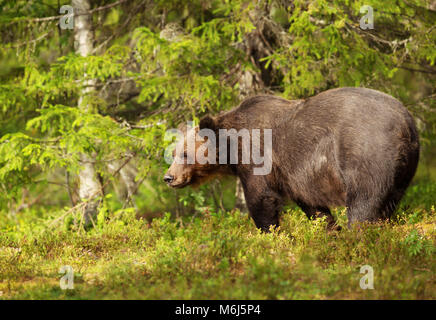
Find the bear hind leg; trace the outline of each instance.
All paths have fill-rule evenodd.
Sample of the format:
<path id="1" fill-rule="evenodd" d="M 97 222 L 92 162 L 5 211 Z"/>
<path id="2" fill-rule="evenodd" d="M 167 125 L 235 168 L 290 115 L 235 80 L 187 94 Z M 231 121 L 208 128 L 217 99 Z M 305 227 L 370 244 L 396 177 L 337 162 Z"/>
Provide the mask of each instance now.
<path id="1" fill-rule="evenodd" d="M 384 217 L 382 213 L 383 207 L 382 200 L 377 197 L 370 198 L 358 197 L 354 197 L 350 199 L 350 197 L 348 197 L 346 205 L 348 221 L 348 227 L 350 227 L 354 224 L 362 222 L 375 222 L 380 220 Z"/>
<path id="2" fill-rule="evenodd" d="M 405 192 L 405 189 L 395 190 L 389 193 L 384 202 L 381 209 L 382 214 L 384 218 L 389 219 L 396 210 Z"/>
<path id="3" fill-rule="evenodd" d="M 342 228 L 341 227 L 337 225 L 335 220 L 331 213 L 329 208 L 327 207 L 315 207 L 307 205 L 301 202 L 297 202 L 297 204 L 303 211 L 309 219 L 315 219 L 319 218 L 326 217 L 327 227 L 328 230 L 339 230 Z"/>

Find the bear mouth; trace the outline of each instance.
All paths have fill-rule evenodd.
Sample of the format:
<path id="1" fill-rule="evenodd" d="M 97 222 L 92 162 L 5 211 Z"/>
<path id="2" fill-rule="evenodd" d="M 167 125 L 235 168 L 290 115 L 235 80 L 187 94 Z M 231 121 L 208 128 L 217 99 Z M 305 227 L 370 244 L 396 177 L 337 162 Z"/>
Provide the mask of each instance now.
<path id="1" fill-rule="evenodd" d="M 186 181 L 179 183 L 175 184 L 173 183 L 169 183 L 168 185 L 173 188 L 177 189 L 182 188 L 186 186 L 190 183 L 190 180 L 186 180 Z"/>

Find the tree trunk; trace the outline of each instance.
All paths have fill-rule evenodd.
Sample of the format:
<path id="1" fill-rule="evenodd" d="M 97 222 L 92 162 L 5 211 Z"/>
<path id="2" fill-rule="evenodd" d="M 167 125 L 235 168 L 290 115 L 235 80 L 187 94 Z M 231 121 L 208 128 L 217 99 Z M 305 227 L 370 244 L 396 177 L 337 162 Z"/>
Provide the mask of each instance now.
<path id="1" fill-rule="evenodd" d="M 94 165 L 95 161 L 95 156 L 86 154 L 81 154 L 81 160 L 82 168 L 79 174 L 80 187 L 79 188 L 79 194 L 82 201 L 88 201 L 84 209 L 83 217 L 85 225 L 88 225 L 91 220 L 96 216 L 98 205 L 97 196 L 101 194 L 101 185 L 96 173 Z M 82 56 L 88 56 L 92 51 L 94 38 L 92 28 L 92 19 L 91 15 L 83 14 L 89 11 L 91 6 L 89 0 L 72 0 L 72 5 L 74 9 L 74 32 L 75 48 L 76 52 Z M 86 80 L 78 102 L 78 107 L 83 110 L 88 111 L 89 107 L 84 98 L 91 93 L 94 89 L 93 85 L 95 84 L 95 80 Z M 86 71 L 84 75 L 86 79 Z"/>
<path id="2" fill-rule="evenodd" d="M 137 208 L 136 204 L 133 197 L 137 192 L 139 186 L 139 182 L 136 181 L 136 177 L 138 173 L 136 166 L 130 162 L 124 166 L 122 161 L 116 160 L 108 163 L 108 167 L 111 173 L 115 173 L 119 169 L 120 182 L 116 181 L 114 184 L 114 187 L 118 196 L 125 202 L 130 202 L 133 206 L 133 207 Z"/>
<path id="3" fill-rule="evenodd" d="M 235 208 L 239 209 L 242 212 L 248 212 L 248 210 L 246 204 L 243 188 L 239 178 L 236 178 L 236 190 L 235 195 L 236 197 Z"/>

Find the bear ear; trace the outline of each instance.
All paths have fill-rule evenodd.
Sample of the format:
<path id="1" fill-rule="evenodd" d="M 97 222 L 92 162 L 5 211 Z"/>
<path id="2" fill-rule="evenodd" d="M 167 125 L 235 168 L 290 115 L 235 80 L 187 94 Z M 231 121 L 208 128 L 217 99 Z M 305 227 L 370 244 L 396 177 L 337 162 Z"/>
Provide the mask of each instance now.
<path id="1" fill-rule="evenodd" d="M 207 115 L 208 116 L 203 117 L 200 121 L 199 127 L 201 131 L 201 129 L 210 129 L 214 131 L 216 130 L 216 124 L 215 120 L 211 117 Z"/>

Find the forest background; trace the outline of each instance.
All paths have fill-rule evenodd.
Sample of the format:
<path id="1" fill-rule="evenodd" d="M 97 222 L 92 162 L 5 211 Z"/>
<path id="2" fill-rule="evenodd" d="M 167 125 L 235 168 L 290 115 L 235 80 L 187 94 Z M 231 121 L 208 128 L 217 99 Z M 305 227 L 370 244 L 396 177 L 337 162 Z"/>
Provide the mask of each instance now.
<path id="1" fill-rule="evenodd" d="M 13 298 L 136 298 L 435 298 L 434 265 L 436 176 L 436 2 L 423 0 L 396 1 L 300 0 L 213 0 L 118 0 L 28 1 L 0 0 L 0 261 L 0 297 Z M 161 180 L 168 166 L 163 153 L 170 142 L 164 139 L 165 131 L 182 123 L 233 108 L 246 97 L 256 94 L 273 94 L 289 99 L 306 98 L 328 89 L 344 86 L 367 87 L 388 93 L 402 101 L 415 118 L 420 133 L 421 157 L 417 174 L 392 223 L 368 226 L 368 231 L 346 230 L 338 235 L 325 234 L 318 222 L 305 221 L 301 211 L 291 203 L 286 209 L 281 234 L 260 235 L 245 213 L 244 201 L 238 182 L 232 178 L 216 181 L 196 189 L 172 190 Z M 371 263 L 378 271 L 380 291 L 363 291 L 358 287 L 359 266 Z M 59 268 L 70 264 L 75 271 L 76 287 L 72 291 L 59 288 Z M 334 213 L 346 225 L 343 207 Z"/>

